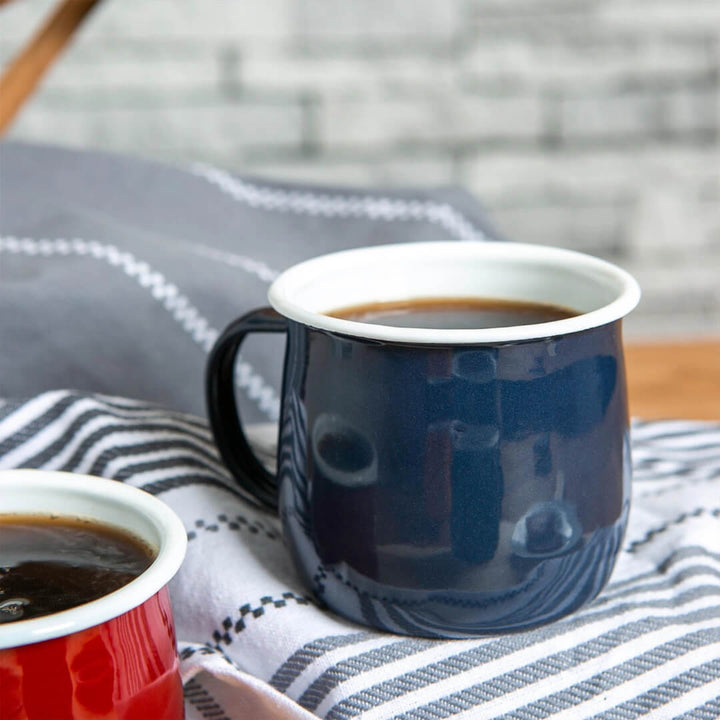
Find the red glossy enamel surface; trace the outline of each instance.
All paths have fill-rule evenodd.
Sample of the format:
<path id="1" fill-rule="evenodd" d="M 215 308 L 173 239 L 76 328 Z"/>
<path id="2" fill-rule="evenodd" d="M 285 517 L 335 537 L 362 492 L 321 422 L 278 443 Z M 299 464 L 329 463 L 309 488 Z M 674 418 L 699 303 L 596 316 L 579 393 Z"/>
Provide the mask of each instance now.
<path id="1" fill-rule="evenodd" d="M 12 649 L 0 650 L 0 720 L 181 720 L 184 716 L 182 691 L 168 591 L 163 589 L 140 606 L 100 625 L 60 638 Z"/>

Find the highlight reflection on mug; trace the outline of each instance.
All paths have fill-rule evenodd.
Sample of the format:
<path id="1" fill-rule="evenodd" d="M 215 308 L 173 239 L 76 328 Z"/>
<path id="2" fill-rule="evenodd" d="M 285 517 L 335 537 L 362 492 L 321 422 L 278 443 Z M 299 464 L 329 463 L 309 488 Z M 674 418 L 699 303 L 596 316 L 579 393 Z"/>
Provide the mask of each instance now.
<path id="1" fill-rule="evenodd" d="M 377 451 L 368 437 L 336 414 L 324 413 L 314 423 L 311 435 L 312 457 L 311 481 L 312 511 L 319 556 L 324 563 L 333 564 L 344 561 L 356 570 L 366 575 L 375 576 L 377 568 L 376 513 Z"/>
<path id="2" fill-rule="evenodd" d="M 324 413 L 317 418 L 312 431 L 312 443 L 313 459 L 322 475 L 330 482 L 349 488 L 371 485 L 377 481 L 377 453 L 371 441 L 360 431 L 336 414 Z"/>
<path id="3" fill-rule="evenodd" d="M 582 532 L 574 507 L 565 502 L 556 500 L 537 503 L 517 522 L 512 535 L 511 544 L 514 553 L 520 557 L 531 558 L 548 558 L 564 554 L 573 549 L 581 538 Z"/>

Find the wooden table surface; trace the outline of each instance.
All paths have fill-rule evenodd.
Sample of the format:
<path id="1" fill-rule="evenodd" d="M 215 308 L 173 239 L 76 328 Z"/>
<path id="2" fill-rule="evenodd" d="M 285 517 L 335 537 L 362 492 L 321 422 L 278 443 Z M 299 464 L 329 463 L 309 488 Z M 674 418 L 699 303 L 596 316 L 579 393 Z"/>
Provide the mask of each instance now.
<path id="1" fill-rule="evenodd" d="M 644 419 L 678 418 L 720 420 L 720 339 L 648 342 L 627 341 L 625 345 L 631 416 Z"/>

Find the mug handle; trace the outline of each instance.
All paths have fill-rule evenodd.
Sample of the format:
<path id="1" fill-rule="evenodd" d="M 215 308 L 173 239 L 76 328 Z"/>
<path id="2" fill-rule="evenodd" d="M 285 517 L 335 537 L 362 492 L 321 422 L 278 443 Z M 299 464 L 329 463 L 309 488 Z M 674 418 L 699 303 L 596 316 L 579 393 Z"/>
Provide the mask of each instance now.
<path id="1" fill-rule="evenodd" d="M 255 455 L 242 428 L 242 423 L 235 397 L 234 377 L 235 359 L 242 343 L 249 333 L 260 332 L 287 332 L 287 320 L 270 307 L 264 307 L 250 312 L 232 322 L 217 339 L 210 353 L 206 367 L 205 379 L 206 399 L 210 425 L 221 456 L 229 470 L 242 488 L 247 491 L 267 509 L 278 510 L 278 489 L 277 476 L 267 470 Z"/>

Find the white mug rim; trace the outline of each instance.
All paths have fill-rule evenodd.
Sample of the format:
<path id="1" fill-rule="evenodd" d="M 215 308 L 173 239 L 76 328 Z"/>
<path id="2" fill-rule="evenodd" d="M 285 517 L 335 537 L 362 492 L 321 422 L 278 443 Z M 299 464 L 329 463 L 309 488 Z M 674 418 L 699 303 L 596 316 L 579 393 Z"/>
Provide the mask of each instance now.
<path id="1" fill-rule="evenodd" d="M 337 334 L 395 343 L 428 345 L 478 345 L 525 341 L 566 335 L 606 325 L 624 317 L 635 308 L 640 299 L 641 292 L 638 283 L 629 273 L 610 262 L 581 252 L 543 245 L 509 242 L 468 242 L 426 242 L 391 244 L 345 250 L 316 257 L 297 264 L 284 271 L 272 284 L 268 292 L 268 299 L 272 307 L 283 316 L 307 326 Z M 339 270 L 349 271 L 358 262 L 401 262 L 419 253 L 430 258 L 448 257 L 478 261 L 523 263 L 529 267 L 543 263 L 559 268 L 599 285 L 604 283 L 614 298 L 600 307 L 560 320 L 537 324 L 479 329 L 446 329 L 393 327 L 332 317 L 323 313 L 355 303 L 336 304 L 333 308 L 315 309 L 297 300 L 298 290 Z"/>
<path id="2" fill-rule="evenodd" d="M 80 503 L 87 505 L 95 502 L 106 507 L 111 504 L 117 509 L 135 514 L 139 521 L 150 524 L 160 539 L 156 557 L 145 571 L 126 585 L 102 597 L 79 606 L 45 616 L 0 624 L 0 650 L 27 645 L 69 635 L 109 621 L 141 605 L 166 586 L 181 566 L 187 546 L 187 535 L 181 520 L 170 507 L 145 491 L 114 480 L 66 472 L 25 469 L 0 470 L 0 515 L 26 514 L 53 515 L 94 519 L 100 523 L 124 529 L 122 525 L 95 516 L 92 510 L 78 511 Z M 62 507 L 42 507 L 42 493 L 50 491 L 54 496 L 59 492 L 67 492 L 67 504 Z M 21 491 L 32 497 L 23 504 L 22 499 L 7 504 L 8 494 L 13 491 L 19 496 Z M 150 539 L 136 532 L 145 542 Z"/>

